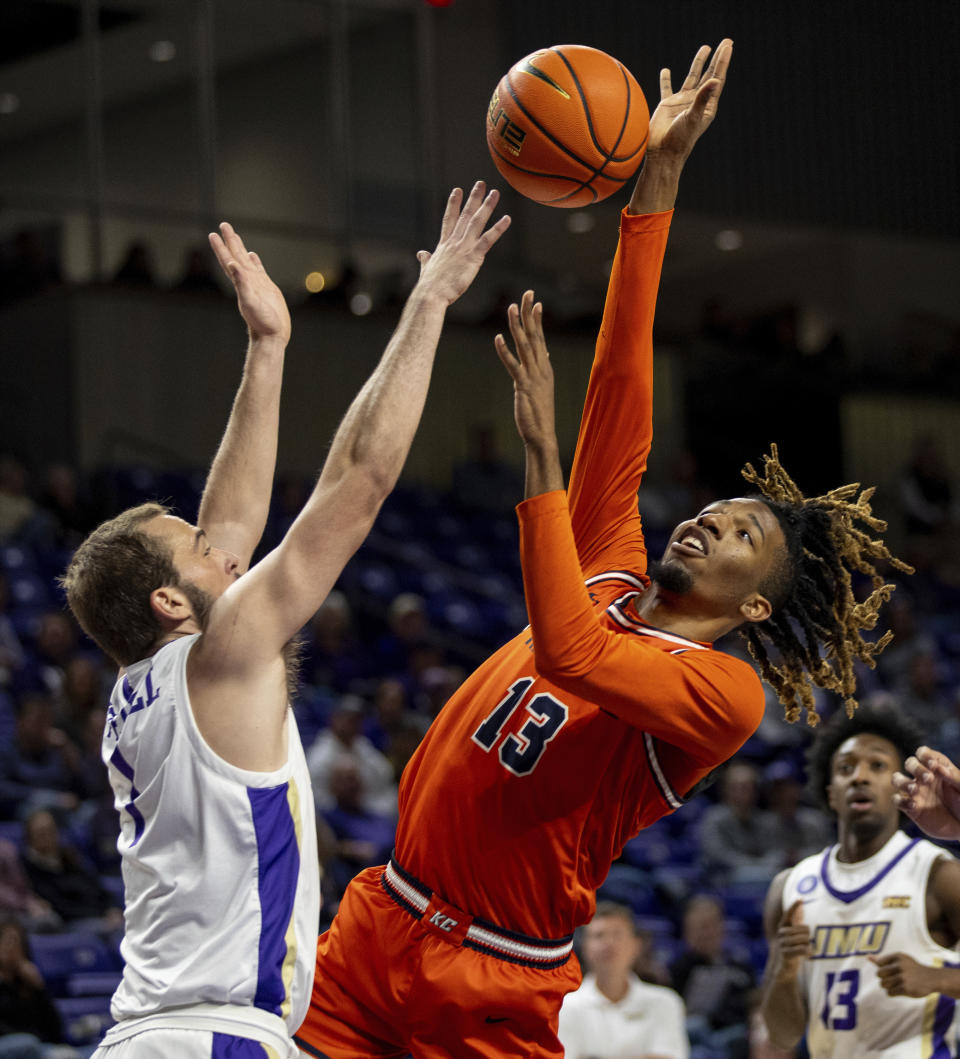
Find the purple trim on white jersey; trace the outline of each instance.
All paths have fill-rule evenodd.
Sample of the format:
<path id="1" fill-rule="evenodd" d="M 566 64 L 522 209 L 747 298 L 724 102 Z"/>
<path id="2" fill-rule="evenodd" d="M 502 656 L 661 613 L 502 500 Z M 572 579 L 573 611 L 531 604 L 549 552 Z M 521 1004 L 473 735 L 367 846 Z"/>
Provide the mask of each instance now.
<path id="1" fill-rule="evenodd" d="M 827 872 L 830 854 L 837 846 L 828 847 L 824 852 L 821 863 L 820 874 L 822 882 L 829 893 L 836 899 L 847 904 L 851 903 L 866 894 L 886 876 L 900 860 L 916 846 L 920 839 L 915 838 L 897 854 L 869 881 L 854 891 L 842 891 L 834 887 L 829 880 Z"/>

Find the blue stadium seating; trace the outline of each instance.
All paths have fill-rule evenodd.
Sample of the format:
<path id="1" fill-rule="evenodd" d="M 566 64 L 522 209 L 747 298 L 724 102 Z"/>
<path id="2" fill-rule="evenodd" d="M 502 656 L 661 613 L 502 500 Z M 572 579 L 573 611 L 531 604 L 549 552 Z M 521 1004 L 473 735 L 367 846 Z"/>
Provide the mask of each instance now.
<path id="1" fill-rule="evenodd" d="M 63 1022 L 65 1036 L 68 1043 L 77 1046 L 96 1044 L 113 1021 L 110 1015 L 110 995 L 55 998 L 54 1002 Z"/>
<path id="2" fill-rule="evenodd" d="M 72 976 L 100 972 L 118 972 L 122 966 L 119 952 L 113 949 L 99 936 L 91 932 L 74 931 L 60 934 L 35 934 L 30 936 L 30 947 L 34 961 L 53 995 L 63 995 Z"/>

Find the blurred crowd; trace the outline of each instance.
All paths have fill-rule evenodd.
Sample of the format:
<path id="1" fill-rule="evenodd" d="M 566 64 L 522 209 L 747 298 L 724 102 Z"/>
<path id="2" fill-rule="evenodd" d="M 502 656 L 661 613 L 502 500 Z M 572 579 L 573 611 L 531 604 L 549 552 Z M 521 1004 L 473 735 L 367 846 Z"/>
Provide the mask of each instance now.
<path id="1" fill-rule="evenodd" d="M 499 460 L 480 430 L 474 457 L 457 472 L 451 494 L 399 489 L 386 506 L 373 534 L 303 632 L 300 690 L 295 706 L 314 787 L 324 878 L 324 921 L 330 920 L 348 880 L 361 868 L 385 861 L 393 845 L 399 777 L 433 718 L 473 664 L 523 625 L 512 515 L 503 497 L 516 474 Z M 34 476 L 9 453 L 0 460 L 0 910 L 23 952 L 49 934 L 87 931 L 117 946 L 122 906 L 116 815 L 99 750 L 113 670 L 67 613 L 56 581 L 74 546 L 103 516 L 148 496 L 174 496 L 192 517 L 198 476 L 124 470 L 84 478 L 65 465 L 51 466 Z M 804 788 L 805 729 L 784 723 L 773 694 L 764 722 L 712 789 L 628 843 L 599 896 L 622 902 L 640 926 L 646 980 L 673 987 L 685 998 L 688 1035 L 696 1056 L 747 1056 L 750 1048 L 749 1020 L 765 949 L 760 927 L 762 899 L 773 873 L 832 841 L 832 824 L 806 799 Z M 931 743 L 960 759 L 960 584 L 954 578 L 950 543 L 956 531 L 956 500 L 933 439 L 922 439 L 900 478 L 907 556 L 923 560 L 918 575 L 900 585 L 884 616 L 897 639 L 860 681 L 866 698 L 892 697 L 923 724 Z M 694 463 L 686 461 L 668 488 L 652 487 L 643 502 L 652 552 L 674 522 L 701 503 Z M 0 1028 L 9 1035 L 37 1030 L 31 1005 L 10 1002 L 20 989 L 43 989 L 41 972 L 23 955 L 24 972 L 0 971 Z M 303 482 L 280 481 L 264 548 L 281 537 L 303 491 Z M 48 1022 L 47 1036 L 65 1036 L 62 1019 Z M 837 705 L 825 694 L 818 706 L 825 716 Z M 723 649 L 742 652 L 735 638 Z"/>
<path id="2" fill-rule="evenodd" d="M 116 467 L 85 476 L 65 464 L 29 468 L 15 453 L 0 453 L 0 1056 L 84 1055 L 107 1021 L 105 1001 L 118 974 L 122 899 L 116 813 L 99 750 L 114 671 L 72 621 L 57 583 L 76 544 L 101 520 L 143 499 L 170 500 L 186 518 L 195 516 L 200 475 Z M 323 926 L 332 916 L 347 883 L 363 867 L 385 861 L 393 845 L 399 778 L 432 720 L 471 668 L 524 625 L 513 504 L 521 495 L 518 470 L 499 456 L 493 430 L 481 424 L 472 431 L 470 458 L 454 471 L 450 492 L 401 487 L 388 501 L 370 538 L 302 633 L 300 688 L 295 706 L 314 789 L 324 882 Z M 749 1031 L 758 975 L 767 953 L 761 930 L 762 898 L 775 872 L 832 841 L 832 825 L 805 795 L 804 753 L 809 732 L 786 723 L 772 692 L 761 727 L 711 789 L 628 844 L 599 895 L 626 908 L 640 932 L 631 965 L 645 982 L 674 988 L 685 1000 L 687 1034 L 696 1059 L 770 1055 Z M 917 567 L 916 575 L 901 580 L 876 635 L 892 629 L 896 638 L 875 669 L 860 672 L 862 698 L 892 698 L 928 732 L 928 742 L 960 760 L 960 499 L 944 458 L 945 438 L 919 437 L 898 475 L 898 511 L 891 513 L 901 555 Z M 710 468 L 680 451 L 663 479 L 647 483 L 640 497 L 651 554 L 657 555 L 674 525 L 711 499 Z M 814 354 L 797 347 L 796 320 L 788 313 L 747 326 L 714 306 L 703 320 L 709 350 L 778 346 L 786 359 L 813 355 L 824 366 L 820 385 L 830 383 L 839 356 L 836 335 Z M 61 284 L 54 243 L 41 232 L 24 231 L 4 247 L 0 267 L 18 283 L 0 285 L 8 301 Z M 307 482 L 282 477 L 278 482 L 264 550 L 280 540 L 306 496 Z M 57 936 L 83 937 L 101 978 L 81 980 L 42 952 Z M 140 288 L 158 287 L 149 247 L 136 242 L 116 269 L 113 283 Z M 189 250 L 176 290 L 220 294 L 205 251 Z M 715 370 L 699 382 L 693 362 L 688 399 L 718 401 Z M 822 693 L 817 710 L 828 716 L 837 704 Z M 726 456 L 692 436 L 693 450 Z M 719 647 L 743 655 L 738 638 Z"/>

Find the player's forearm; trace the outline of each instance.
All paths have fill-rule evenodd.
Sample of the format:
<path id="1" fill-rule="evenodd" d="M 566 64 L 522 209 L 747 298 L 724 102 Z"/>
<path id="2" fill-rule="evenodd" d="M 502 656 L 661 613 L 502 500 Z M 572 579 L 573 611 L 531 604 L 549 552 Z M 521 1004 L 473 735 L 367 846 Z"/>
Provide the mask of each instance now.
<path id="1" fill-rule="evenodd" d="M 760 1010 L 772 1043 L 779 1048 L 791 1051 L 802 1038 L 806 1029 L 806 1011 L 800 988 L 800 983 L 796 977 L 779 977 L 775 976 L 764 984 Z"/>
<path id="2" fill-rule="evenodd" d="M 953 998 L 960 999 L 960 968 L 946 967 L 932 967 L 926 968 L 929 978 L 929 993 L 939 993 Z"/>
<path id="3" fill-rule="evenodd" d="M 211 467 L 201 500 L 198 521 L 215 545 L 236 552 L 246 566 L 262 534 L 268 516 L 276 459 L 280 401 L 285 345 L 273 337 L 250 341 L 242 380 L 234 401 L 226 429 Z"/>
<path id="4" fill-rule="evenodd" d="M 629 214 L 649 214 L 671 210 L 675 205 L 683 163 L 675 160 L 667 161 L 651 153 L 645 160 L 627 208 Z"/>
<path id="5" fill-rule="evenodd" d="M 557 442 L 554 438 L 548 442 L 529 443 L 525 444 L 525 498 L 529 499 L 543 493 L 565 489 Z"/>
<path id="6" fill-rule="evenodd" d="M 620 239 L 612 271 L 569 483 L 570 505 L 578 546 L 585 565 L 591 565 L 611 532 L 619 532 L 627 518 L 636 518 L 636 495 L 652 437 L 653 323 L 658 285 L 672 215 L 668 213 L 649 217 L 622 216 Z"/>

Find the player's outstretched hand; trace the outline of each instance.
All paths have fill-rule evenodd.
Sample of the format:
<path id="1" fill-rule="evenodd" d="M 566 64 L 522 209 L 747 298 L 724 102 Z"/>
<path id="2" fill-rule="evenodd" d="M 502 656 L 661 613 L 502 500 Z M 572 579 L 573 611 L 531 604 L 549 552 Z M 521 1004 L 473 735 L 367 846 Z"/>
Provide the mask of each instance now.
<path id="1" fill-rule="evenodd" d="M 508 326 L 514 342 L 515 353 L 510 350 L 502 334 L 495 336 L 495 349 L 514 382 L 514 404 L 515 418 L 519 434 L 527 446 L 556 446 L 554 375 L 542 327 L 542 304 L 536 301 L 532 289 L 523 294 L 520 305 L 511 304 L 508 309 Z"/>
<path id="2" fill-rule="evenodd" d="M 773 940 L 773 974 L 775 978 L 783 980 L 796 978 L 810 953 L 811 941 L 809 926 L 803 922 L 803 902 L 799 898 L 785 912 Z"/>
<path id="3" fill-rule="evenodd" d="M 442 223 L 440 240 L 432 253 L 422 250 L 416 255 L 421 267 L 418 284 L 449 305 L 458 299 L 468 288 L 477 274 L 489 249 L 495 244 L 510 225 L 510 217 L 506 214 L 488 228 L 486 227 L 499 198 L 499 193 L 495 188 L 485 195 L 485 183 L 479 180 L 473 187 L 462 208 L 463 190 L 455 187 L 449 196 Z"/>
<path id="4" fill-rule="evenodd" d="M 246 324 L 252 341 L 274 338 L 285 345 L 289 341 L 291 330 L 290 315 L 283 295 L 267 273 L 259 257 L 255 252 L 247 251 L 242 240 L 229 223 L 224 222 L 219 225 L 220 233 L 210 233 L 209 242 L 221 267 L 232 283 L 237 293 L 239 310 Z"/>
<path id="5" fill-rule="evenodd" d="M 870 956 L 869 958 L 877 967 L 878 978 L 881 986 L 889 996 L 903 996 L 917 998 L 922 998 L 939 991 L 940 987 L 937 969 L 923 965 L 904 953 L 896 953 L 883 956 Z"/>
<path id="6" fill-rule="evenodd" d="M 894 773 L 893 784 L 895 789 L 894 800 L 902 811 L 927 834 L 935 838 L 960 840 L 960 769 L 943 754 L 923 745 L 904 764 L 905 773 Z"/>
<path id="7" fill-rule="evenodd" d="M 709 64 L 705 65 L 712 50 L 706 44 L 699 48 L 682 85 L 677 91 L 673 90 L 670 68 L 660 70 L 660 102 L 651 117 L 647 150 L 647 159 L 659 154 L 683 161 L 688 156 L 696 142 L 712 122 L 717 112 L 732 54 L 733 41 L 726 37 L 718 45 Z"/>

